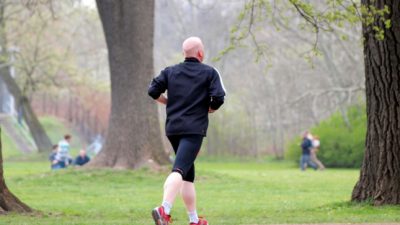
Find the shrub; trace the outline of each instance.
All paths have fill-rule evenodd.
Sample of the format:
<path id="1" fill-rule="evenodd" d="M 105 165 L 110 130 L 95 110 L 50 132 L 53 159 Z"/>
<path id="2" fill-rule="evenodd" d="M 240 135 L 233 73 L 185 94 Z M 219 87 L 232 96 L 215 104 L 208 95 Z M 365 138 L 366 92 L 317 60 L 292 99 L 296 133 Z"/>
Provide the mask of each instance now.
<path id="1" fill-rule="evenodd" d="M 366 113 L 365 106 L 353 106 L 348 109 L 347 114 L 349 120 L 350 126 L 346 125 L 342 116 L 339 112 L 335 113 L 330 117 L 311 129 L 312 134 L 319 136 L 321 141 L 320 151 L 318 153 L 318 157 L 322 163 L 329 167 L 336 167 L 357 168 L 361 166 L 363 156 L 364 152 L 366 132 Z M 298 164 L 301 154 L 301 147 L 300 149 L 301 138 L 299 137 L 287 143 L 286 147 L 285 158 L 291 160 L 295 160 Z"/>

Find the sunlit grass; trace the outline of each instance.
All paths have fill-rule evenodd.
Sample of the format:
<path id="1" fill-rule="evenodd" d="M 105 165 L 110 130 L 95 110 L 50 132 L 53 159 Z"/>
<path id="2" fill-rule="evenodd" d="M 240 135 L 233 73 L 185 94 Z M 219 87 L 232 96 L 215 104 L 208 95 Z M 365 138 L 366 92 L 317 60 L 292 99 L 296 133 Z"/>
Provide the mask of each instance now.
<path id="1" fill-rule="evenodd" d="M 3 149 L 2 153 L 4 158 L 7 158 L 18 157 L 22 155 L 22 152 L 19 150 L 18 149 L 16 145 L 10 137 L 6 130 L 3 128 L 2 127 L 1 133 L 2 149 Z"/>
<path id="2" fill-rule="evenodd" d="M 358 177 L 358 170 L 334 170 L 301 172 L 291 164 L 275 162 L 270 160 L 263 162 L 240 162 L 233 160 L 227 163 L 215 160 L 208 162 L 201 158 L 197 167 L 198 212 L 207 217 L 211 224 L 219 225 L 228 224 L 256 224 L 341 222 L 345 223 L 362 222 L 400 222 L 400 207 L 374 207 L 364 204 L 353 204 L 349 202 L 352 189 Z M 164 178 L 168 172 L 168 167 L 162 172 L 155 172 L 145 169 L 136 171 L 116 170 L 84 170 L 70 169 L 62 171 L 49 171 L 48 162 L 5 162 L 5 173 L 9 187 L 25 202 L 42 213 L 38 215 L 10 215 L 0 217 L 0 224 L 123 224 L 152 225 L 150 210 L 160 203 Z M 182 200 L 178 200 L 173 209 L 174 225 L 188 224 Z"/>

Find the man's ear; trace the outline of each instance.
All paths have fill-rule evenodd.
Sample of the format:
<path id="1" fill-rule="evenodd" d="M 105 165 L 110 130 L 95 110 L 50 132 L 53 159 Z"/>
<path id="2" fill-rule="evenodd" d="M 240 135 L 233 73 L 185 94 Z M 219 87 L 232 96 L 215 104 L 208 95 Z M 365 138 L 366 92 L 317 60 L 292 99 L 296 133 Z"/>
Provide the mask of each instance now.
<path id="1" fill-rule="evenodd" d="M 199 50 L 197 54 L 199 59 L 201 59 L 202 62 L 204 58 L 204 52 L 200 50 Z"/>

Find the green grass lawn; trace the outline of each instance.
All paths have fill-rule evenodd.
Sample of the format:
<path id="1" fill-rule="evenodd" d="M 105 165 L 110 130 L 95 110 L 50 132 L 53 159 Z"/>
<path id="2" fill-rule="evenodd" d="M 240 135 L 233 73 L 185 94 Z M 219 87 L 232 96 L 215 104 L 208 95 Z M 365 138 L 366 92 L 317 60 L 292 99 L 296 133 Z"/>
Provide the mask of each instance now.
<path id="1" fill-rule="evenodd" d="M 400 222 L 400 207 L 389 206 L 379 207 L 349 203 L 351 192 L 358 176 L 358 171 L 333 169 L 322 172 L 311 171 L 301 172 L 290 164 L 270 161 L 260 162 L 223 162 L 215 160 L 209 162 L 205 159 L 200 159 L 197 168 L 198 211 L 200 215 L 205 215 L 211 224 L 217 225 L 232 224 L 322 223 L 327 222 Z M 168 169 L 162 172 L 155 172 L 145 169 L 136 171 L 114 170 L 86 170 L 70 169 L 62 171 L 49 171 L 48 162 L 14 162 L 5 162 L 5 175 L 10 189 L 25 202 L 42 213 L 38 215 L 9 215 L 0 217 L 0 224 L 60 224 L 105 225 L 124 224 L 153 225 L 150 214 L 151 209 L 161 203 L 162 185 Z M 188 224 L 182 200 L 178 200 L 173 209 L 174 225 Z"/>
<path id="2" fill-rule="evenodd" d="M 20 149 L 19 151 L 16 145 L 5 130 L 3 128 L 1 131 L 1 138 L 3 150 L 2 152 L 4 158 L 9 158 L 18 157 L 22 155 L 23 154 Z"/>

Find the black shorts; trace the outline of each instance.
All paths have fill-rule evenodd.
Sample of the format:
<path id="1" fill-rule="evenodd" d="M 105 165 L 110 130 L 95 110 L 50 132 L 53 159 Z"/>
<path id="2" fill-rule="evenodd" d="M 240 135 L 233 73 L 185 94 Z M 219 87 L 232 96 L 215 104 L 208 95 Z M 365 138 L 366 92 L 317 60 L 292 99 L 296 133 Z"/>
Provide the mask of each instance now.
<path id="1" fill-rule="evenodd" d="M 177 172 L 181 174 L 184 181 L 194 182 L 195 174 L 195 169 L 194 162 L 202 145 L 203 135 L 197 135 L 192 134 L 188 135 L 177 135 L 167 136 L 174 150 L 176 157 L 172 171 Z"/>

